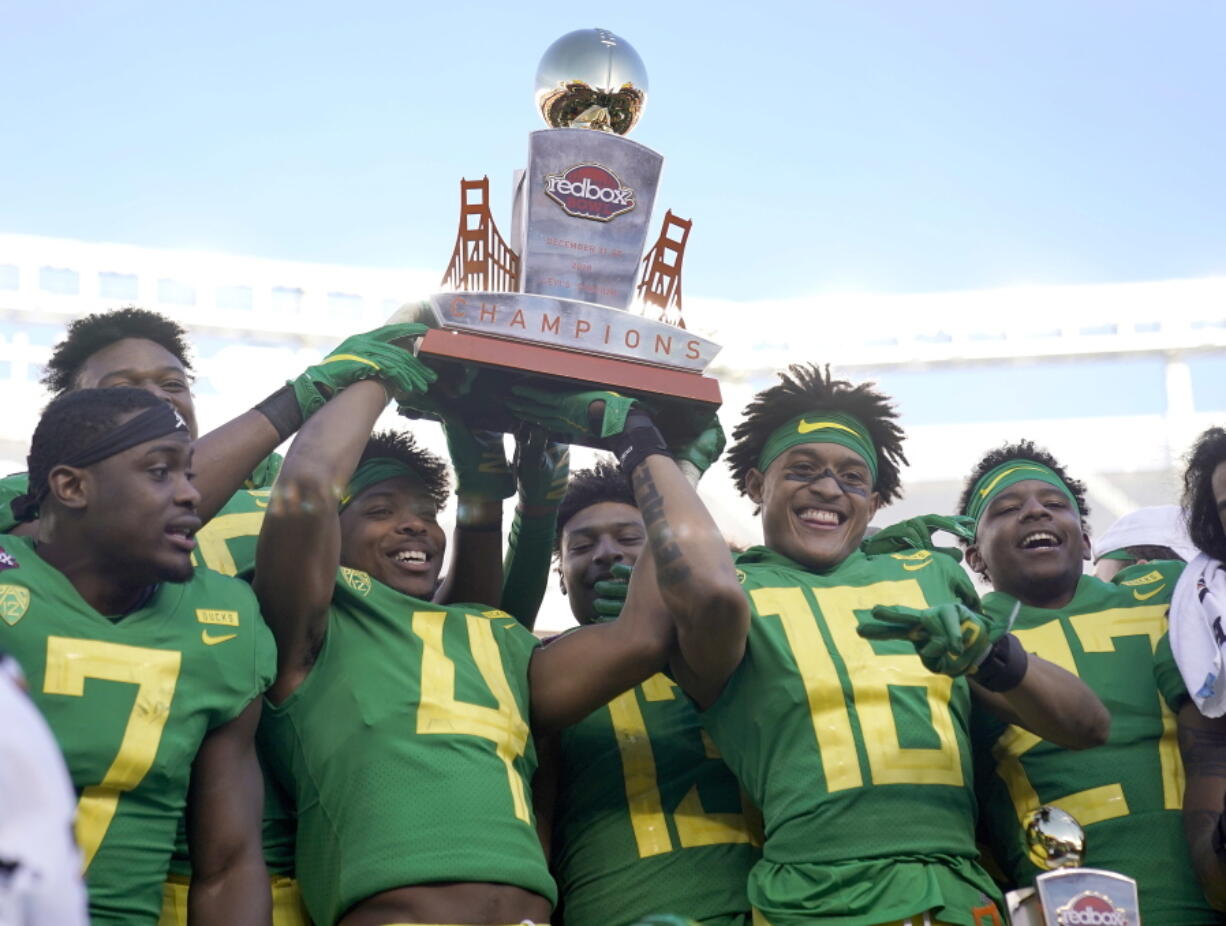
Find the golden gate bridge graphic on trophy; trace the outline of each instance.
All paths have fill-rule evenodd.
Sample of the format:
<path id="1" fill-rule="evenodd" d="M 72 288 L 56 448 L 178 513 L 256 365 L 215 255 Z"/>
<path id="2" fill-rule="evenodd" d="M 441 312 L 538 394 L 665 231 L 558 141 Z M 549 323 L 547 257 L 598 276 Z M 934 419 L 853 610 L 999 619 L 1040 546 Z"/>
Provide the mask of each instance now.
<path id="1" fill-rule="evenodd" d="M 511 431 L 519 424 L 499 401 L 517 381 L 568 389 L 591 384 L 642 397 L 654 408 L 665 432 L 680 438 L 702 427 L 720 403 L 719 383 L 702 373 L 720 347 L 686 328 L 682 318 L 682 266 L 692 222 L 667 211 L 654 243 L 641 258 L 663 159 L 658 153 L 622 136 L 635 124 L 646 100 L 646 74 L 636 52 L 618 36 L 596 29 L 575 31 L 555 41 L 542 59 L 537 75 L 537 106 L 552 127 L 531 133 L 527 169 L 517 172 L 510 242 L 503 238 L 491 213 L 488 177 L 461 180 L 459 228 L 440 291 L 421 304 L 404 307 L 394 319 L 423 321 L 432 329 L 418 342 L 418 354 L 441 374 L 433 390 L 479 426 Z M 629 309 L 637 296 L 644 314 Z"/>
<path id="2" fill-rule="evenodd" d="M 489 176 L 477 181 L 462 179 L 460 185 L 460 221 L 452 257 L 440 285 L 451 291 L 481 291 L 514 292 L 519 291 L 519 256 L 505 242 L 498 230 L 489 208 Z M 683 329 L 681 277 L 684 252 L 692 225 L 692 220 L 682 219 L 669 210 L 666 214 L 657 240 L 642 260 L 643 270 L 636 291 L 644 306 L 656 306 L 660 311 L 656 319 Z"/>

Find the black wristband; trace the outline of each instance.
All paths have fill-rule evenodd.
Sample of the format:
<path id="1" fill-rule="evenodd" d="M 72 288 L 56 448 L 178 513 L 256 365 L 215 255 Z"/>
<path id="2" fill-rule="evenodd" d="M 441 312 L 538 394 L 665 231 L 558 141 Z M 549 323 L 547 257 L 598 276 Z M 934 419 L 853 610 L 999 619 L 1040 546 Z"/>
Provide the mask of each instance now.
<path id="1" fill-rule="evenodd" d="M 1226 809 L 1218 817 L 1217 823 L 1211 836 L 1211 846 L 1216 855 L 1221 859 L 1226 860 Z"/>
<path id="2" fill-rule="evenodd" d="M 1018 639 L 1012 634 L 1005 634 L 992 646 L 987 655 L 971 677 L 986 689 L 996 692 L 1007 692 L 1020 684 L 1026 673 L 1028 666 L 1028 655 Z"/>
<path id="3" fill-rule="evenodd" d="M 282 441 L 296 432 L 301 426 L 303 422 L 302 412 L 292 386 L 287 384 L 253 407 L 268 419 Z"/>
<path id="4" fill-rule="evenodd" d="M 635 469 L 650 455 L 659 454 L 673 458 L 667 445 L 653 421 L 649 412 L 640 405 L 634 404 L 628 413 L 623 430 L 619 433 L 605 438 L 606 447 L 617 456 L 622 473 L 629 479 Z"/>

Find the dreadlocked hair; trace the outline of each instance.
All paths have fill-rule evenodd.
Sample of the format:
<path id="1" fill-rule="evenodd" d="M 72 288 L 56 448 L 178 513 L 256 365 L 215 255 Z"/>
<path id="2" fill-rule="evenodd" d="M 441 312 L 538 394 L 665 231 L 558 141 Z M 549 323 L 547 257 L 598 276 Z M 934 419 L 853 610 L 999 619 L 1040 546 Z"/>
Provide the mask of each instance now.
<path id="1" fill-rule="evenodd" d="M 88 358 L 98 351 L 122 339 L 135 338 L 150 340 L 160 345 L 177 358 L 188 373 L 192 368 L 188 356 L 186 333 L 180 325 L 159 313 L 131 306 L 106 312 L 95 313 L 76 320 L 69 325 L 65 338 L 56 345 L 47 364 L 41 381 L 53 395 L 60 395 L 74 388 L 79 371 Z"/>
<path id="2" fill-rule="evenodd" d="M 1025 439 L 1003 445 L 988 452 L 979 462 L 965 484 L 958 502 L 959 514 L 966 514 L 971 500 L 971 496 L 975 486 L 986 473 L 1011 460 L 1027 460 L 1041 464 L 1054 471 L 1071 493 L 1079 509 L 1083 528 L 1086 524 L 1090 511 L 1086 500 L 1084 483 L 1069 476 L 1061 464 L 1047 451 L 1036 446 L 1032 440 Z"/>
<path id="3" fill-rule="evenodd" d="M 1182 503 L 1191 540 L 1199 550 L 1220 562 L 1226 562 L 1226 534 L 1223 530 L 1217 502 L 1212 487 L 1212 478 L 1217 466 L 1226 462 L 1226 431 L 1219 427 L 1211 427 L 1199 436 L 1189 454 L 1187 468 L 1184 474 Z"/>
<path id="4" fill-rule="evenodd" d="M 161 405 L 164 401 L 145 390 L 126 387 L 86 389 L 66 393 L 56 398 L 45 408 L 32 436 L 27 465 L 30 494 L 38 499 L 45 492 L 51 470 L 90 445 L 117 426 L 121 416 Z"/>
<path id="5" fill-rule="evenodd" d="M 412 434 L 393 430 L 372 433 L 359 459 L 358 466 L 369 459 L 379 457 L 391 458 L 404 464 L 416 473 L 426 487 L 428 493 L 439 509 L 443 508 L 450 495 L 450 477 L 446 463 L 440 456 L 419 446 Z"/>
<path id="6" fill-rule="evenodd" d="M 890 399 L 874 389 L 875 383 L 867 382 L 854 385 L 848 381 L 833 378 L 829 365 L 789 365 L 788 372 L 779 374 L 779 383 L 757 394 L 744 411 L 743 418 L 733 431 L 733 443 L 726 457 L 736 486 L 741 495 L 746 495 L 749 471 L 757 467 L 762 450 L 771 434 L 782 425 L 799 415 L 820 411 L 836 411 L 851 415 L 864 424 L 877 451 L 877 476 L 874 488 L 883 506 L 901 497 L 900 466 L 908 463 L 901 446 L 906 435 L 897 423 L 897 414 Z"/>
<path id="7" fill-rule="evenodd" d="M 584 509 L 593 505 L 606 502 L 622 503 L 637 508 L 637 502 L 628 481 L 616 463 L 607 459 L 599 459 L 592 468 L 577 471 L 571 474 L 566 493 L 559 507 L 553 546 L 555 555 L 560 554 L 561 539 L 564 527 L 574 516 Z"/>

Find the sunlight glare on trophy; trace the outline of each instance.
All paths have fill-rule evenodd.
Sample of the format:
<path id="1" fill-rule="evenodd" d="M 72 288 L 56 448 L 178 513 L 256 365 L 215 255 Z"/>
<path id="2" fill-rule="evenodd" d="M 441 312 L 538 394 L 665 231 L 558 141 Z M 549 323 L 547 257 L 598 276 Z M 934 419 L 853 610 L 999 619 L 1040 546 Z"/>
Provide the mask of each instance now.
<path id="1" fill-rule="evenodd" d="M 634 126 L 645 108 L 648 86 L 646 70 L 639 55 L 629 43 L 607 30 L 594 28 L 573 31 L 556 40 L 543 55 L 536 72 L 536 103 L 545 122 L 553 128 L 574 127 L 589 128 L 625 136 Z"/>
<path id="2" fill-rule="evenodd" d="M 1039 867 L 1048 870 L 1080 866 L 1085 852 L 1085 837 L 1084 830 L 1074 817 L 1056 806 L 1045 805 L 1027 815 L 1024 822 L 1027 845 L 1030 859 Z"/>

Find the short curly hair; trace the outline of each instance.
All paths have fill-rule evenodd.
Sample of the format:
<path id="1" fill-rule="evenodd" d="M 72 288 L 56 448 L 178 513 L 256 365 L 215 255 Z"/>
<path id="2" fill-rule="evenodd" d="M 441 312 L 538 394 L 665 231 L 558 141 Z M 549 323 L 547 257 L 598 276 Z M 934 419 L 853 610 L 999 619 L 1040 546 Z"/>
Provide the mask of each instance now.
<path id="1" fill-rule="evenodd" d="M 877 451 L 877 476 L 874 488 L 883 506 L 901 497 L 900 468 L 908 462 L 901 447 L 906 435 L 897 422 L 897 413 L 890 399 L 874 389 L 875 383 L 868 382 L 857 384 L 833 377 L 829 366 L 821 367 L 815 364 L 798 364 L 779 374 L 780 382 L 757 394 L 745 410 L 743 419 L 733 431 L 733 443 L 726 456 L 736 486 L 741 495 L 746 495 L 749 472 L 757 467 L 762 450 L 772 433 L 794 417 L 816 411 L 836 411 L 853 416 L 865 425 Z"/>
<path id="2" fill-rule="evenodd" d="M 1219 465 L 1226 462 L 1226 431 L 1219 427 L 1210 427 L 1198 437 L 1189 453 L 1187 467 L 1184 473 L 1182 503 L 1191 540 L 1200 551 L 1220 562 L 1226 562 L 1226 538 L 1212 485 L 1213 474 Z"/>
<path id="3" fill-rule="evenodd" d="M 637 508 L 637 501 L 625 476 L 614 460 L 600 459 L 590 468 L 577 471 L 571 474 L 565 495 L 559 507 L 553 546 L 554 554 L 560 555 L 562 533 L 566 524 L 581 511 L 593 505 L 606 502 L 617 502 Z"/>
<path id="4" fill-rule="evenodd" d="M 399 461 L 409 467 L 422 481 L 432 499 L 441 511 L 450 495 L 450 477 L 447 465 L 442 457 L 419 446 L 411 433 L 392 430 L 373 432 L 362 452 L 358 465 L 372 458 L 385 457 Z"/>
<path id="5" fill-rule="evenodd" d="M 47 363 L 41 382 L 54 395 L 61 395 L 76 388 L 78 374 L 88 358 L 98 351 L 122 339 L 137 338 L 153 341 L 175 356 L 189 373 L 192 369 L 185 329 L 162 314 L 132 306 L 105 312 L 95 313 L 73 321 L 68 327 L 65 338 L 55 346 Z"/>
<path id="6" fill-rule="evenodd" d="M 966 481 L 958 503 L 958 513 L 965 515 L 969 508 L 974 487 L 985 474 L 1008 461 L 1017 459 L 1038 462 L 1054 471 L 1071 493 L 1080 512 L 1084 529 L 1090 510 L 1086 500 L 1084 484 L 1068 475 L 1064 468 L 1051 453 L 1037 446 L 1028 438 L 994 448 L 985 454 Z"/>

